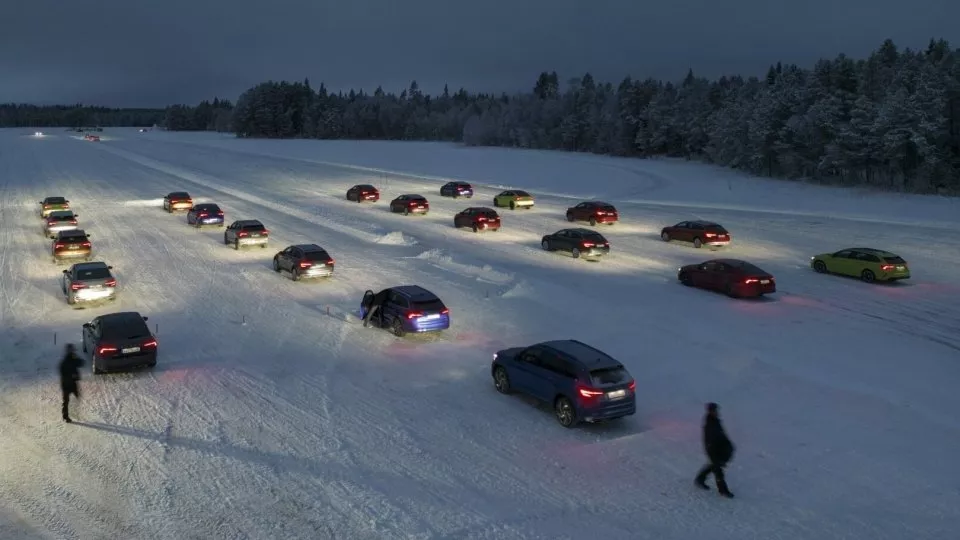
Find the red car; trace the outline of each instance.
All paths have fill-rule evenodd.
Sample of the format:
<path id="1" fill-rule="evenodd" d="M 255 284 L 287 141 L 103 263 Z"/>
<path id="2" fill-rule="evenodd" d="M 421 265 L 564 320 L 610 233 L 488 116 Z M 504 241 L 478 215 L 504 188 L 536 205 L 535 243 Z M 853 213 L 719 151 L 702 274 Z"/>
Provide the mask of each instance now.
<path id="1" fill-rule="evenodd" d="M 354 201 L 360 203 L 365 201 L 370 202 L 379 202 L 380 194 L 377 188 L 368 184 L 362 184 L 351 187 L 346 194 L 346 199 L 349 201 Z"/>
<path id="2" fill-rule="evenodd" d="M 498 231 L 501 226 L 501 221 L 499 216 L 495 210 L 484 207 L 470 207 L 462 211 L 454 216 L 454 227 L 458 228 L 465 227 L 471 228 L 476 233 L 482 230 L 487 230 Z"/>
<path id="3" fill-rule="evenodd" d="M 566 212 L 566 219 L 571 222 L 578 221 L 587 221 L 593 226 L 602 223 L 612 225 L 618 221 L 618 211 L 614 206 L 606 202 L 594 201 L 583 202 L 574 207 L 568 208 Z"/>
<path id="4" fill-rule="evenodd" d="M 745 261 L 733 259 L 717 259 L 698 264 L 684 266 L 678 269 L 678 280 L 685 285 L 714 291 L 723 292 L 729 296 L 737 298 L 750 297 L 757 297 L 776 292 L 776 282 L 772 275 L 756 266 Z"/>
<path id="5" fill-rule="evenodd" d="M 728 231 L 717 223 L 702 220 L 681 222 L 673 226 L 663 227 L 661 237 L 664 242 L 669 242 L 675 240 L 687 242 L 691 242 L 695 248 L 700 248 L 704 245 L 718 247 L 730 245 L 731 237 Z"/>
<path id="6" fill-rule="evenodd" d="M 426 215 L 429 211 L 429 203 L 427 199 L 421 195 L 417 194 L 405 194 L 399 196 L 390 203 L 390 211 L 394 213 L 403 213 L 404 215 L 415 214 L 419 214 Z"/>
<path id="7" fill-rule="evenodd" d="M 85 140 L 96 142 L 100 142 L 100 137 L 96 135 L 91 135 L 89 134 L 84 136 Z"/>

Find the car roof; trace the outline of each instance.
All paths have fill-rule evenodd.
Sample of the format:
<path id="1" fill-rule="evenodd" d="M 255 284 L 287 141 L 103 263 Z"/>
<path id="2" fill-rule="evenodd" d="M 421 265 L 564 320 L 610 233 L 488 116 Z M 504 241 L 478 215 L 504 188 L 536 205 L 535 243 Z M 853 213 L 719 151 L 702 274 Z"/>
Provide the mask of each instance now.
<path id="1" fill-rule="evenodd" d="M 465 211 L 469 210 L 474 211 L 479 211 L 483 212 L 496 213 L 496 210 L 492 208 L 486 207 L 469 207 L 463 210 Z"/>
<path id="2" fill-rule="evenodd" d="M 81 229 L 72 229 L 74 230 L 60 231 L 57 233 L 61 236 L 86 236 L 85 230 Z"/>
<path id="3" fill-rule="evenodd" d="M 540 345 L 554 350 L 561 354 L 577 361 L 589 370 L 596 369 L 612 368 L 623 366 L 620 362 L 603 352 L 595 348 L 577 340 L 553 340 L 540 343 Z"/>
<path id="4" fill-rule="evenodd" d="M 130 323 L 138 320 L 145 324 L 143 317 L 140 313 L 130 311 L 128 312 L 119 312 L 102 315 L 98 317 L 99 321 L 108 325 Z"/>
<path id="5" fill-rule="evenodd" d="M 849 248 L 841 251 L 848 251 L 846 250 L 868 253 L 880 256 L 896 256 L 896 254 L 883 250 L 876 249 L 872 248 L 866 248 L 858 247 L 856 248 Z"/>
<path id="6" fill-rule="evenodd" d="M 451 181 L 447 183 L 449 184 L 458 185 L 465 185 L 469 186 L 471 184 L 470 183 L 463 181 Z"/>
<path id="7" fill-rule="evenodd" d="M 693 220 L 691 221 L 687 221 L 687 223 L 698 224 L 703 226 L 722 227 L 718 223 L 710 221 L 702 220 Z"/>
<path id="8" fill-rule="evenodd" d="M 418 285 L 403 285 L 401 286 L 397 286 L 387 289 L 397 292 L 414 300 L 428 300 L 439 299 L 434 293 Z"/>
<path id="9" fill-rule="evenodd" d="M 306 252 L 312 252 L 321 251 L 326 252 L 326 250 L 320 246 L 316 244 L 297 244 L 290 247 L 298 248 Z"/>
<path id="10" fill-rule="evenodd" d="M 370 188 L 377 189 L 371 184 L 358 184 L 352 187 L 356 188 Z"/>
<path id="11" fill-rule="evenodd" d="M 566 229 L 562 229 L 560 232 L 565 231 L 578 232 L 582 234 L 587 234 L 594 235 L 603 237 L 601 236 L 603 235 L 595 230 L 584 228 L 570 228 Z"/>
<path id="12" fill-rule="evenodd" d="M 596 206 L 613 206 L 612 204 L 604 201 L 582 201 L 585 203 L 589 205 Z"/>
<path id="13" fill-rule="evenodd" d="M 104 262 L 83 262 L 74 264 L 73 267 L 78 270 L 97 269 L 109 269 L 108 265 Z"/>
<path id="14" fill-rule="evenodd" d="M 196 207 L 217 207 L 219 206 L 215 203 L 207 202 L 209 203 L 199 203 L 194 206 Z"/>
<path id="15" fill-rule="evenodd" d="M 750 270 L 758 270 L 763 271 L 760 267 L 755 264 L 751 263 L 747 261 L 736 259 L 725 259 L 715 259 L 708 262 L 715 262 L 724 264 L 732 267 Z"/>
<path id="16" fill-rule="evenodd" d="M 422 195 L 413 193 L 409 193 L 407 194 L 403 194 L 398 196 L 398 198 L 404 197 L 415 198 L 427 198 Z"/>
<path id="17" fill-rule="evenodd" d="M 65 197 L 59 196 L 49 196 L 44 199 L 45 202 L 57 202 L 66 201 Z"/>

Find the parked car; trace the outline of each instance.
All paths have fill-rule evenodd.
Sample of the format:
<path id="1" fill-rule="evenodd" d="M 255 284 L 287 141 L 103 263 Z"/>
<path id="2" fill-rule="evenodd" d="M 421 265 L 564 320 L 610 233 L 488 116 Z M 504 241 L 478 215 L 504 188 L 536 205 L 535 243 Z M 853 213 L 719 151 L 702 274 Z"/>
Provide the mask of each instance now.
<path id="1" fill-rule="evenodd" d="M 47 197 L 41 201 L 39 201 L 40 209 L 40 216 L 43 218 L 47 218 L 52 212 L 66 210 L 70 210 L 70 202 L 63 197 L 53 196 L 55 197 Z"/>
<path id="2" fill-rule="evenodd" d="M 500 217 L 496 211 L 492 209 L 484 207 L 470 207 L 460 212 L 454 216 L 454 228 L 471 228 L 475 233 L 484 230 L 499 231 L 501 226 L 501 221 Z"/>
<path id="3" fill-rule="evenodd" d="M 74 230 L 78 228 L 78 214 L 75 214 L 70 210 L 51 211 L 46 218 L 42 227 L 42 232 L 46 238 L 55 238 L 60 231 Z"/>
<path id="4" fill-rule="evenodd" d="M 697 264 L 683 266 L 678 269 L 678 280 L 685 285 L 714 291 L 723 292 L 729 296 L 737 298 L 750 297 L 758 297 L 776 292 L 776 282 L 774 276 L 751 263 L 735 259 L 716 259 Z"/>
<path id="5" fill-rule="evenodd" d="M 566 219 L 571 222 L 578 221 L 588 221 L 590 225 L 595 226 L 599 223 L 612 225 L 618 221 L 619 217 L 617 209 L 612 205 L 608 203 L 599 201 L 586 201 L 567 209 L 566 214 Z"/>
<path id="6" fill-rule="evenodd" d="M 158 342 L 147 326 L 148 318 L 136 312 L 120 312 L 102 315 L 83 325 L 82 340 L 82 351 L 90 353 L 92 373 L 96 374 L 140 367 L 153 367 L 157 364 Z"/>
<path id="7" fill-rule="evenodd" d="M 377 327 L 391 330 L 394 335 L 402 337 L 408 333 L 420 333 L 441 331 L 450 328 L 450 311 L 434 293 L 420 286 L 414 285 L 405 285 L 385 289 L 375 294 L 370 290 L 366 291 L 361 302 L 360 314 L 365 326 L 372 324 Z"/>
<path id="8" fill-rule="evenodd" d="M 346 200 L 353 201 L 360 203 L 365 201 L 368 202 L 375 202 L 379 201 L 380 195 L 379 191 L 375 186 L 367 184 L 361 184 L 351 187 L 346 194 Z"/>
<path id="9" fill-rule="evenodd" d="M 239 220 L 234 222 L 225 229 L 224 234 L 224 245 L 232 245 L 236 251 L 242 247 L 258 245 L 262 248 L 267 248 L 269 240 L 269 231 L 259 220 Z"/>
<path id="10" fill-rule="evenodd" d="M 661 239 L 665 242 L 676 241 L 691 242 L 695 248 L 700 248 L 704 245 L 719 247 L 730 245 L 731 237 L 728 231 L 718 223 L 700 220 L 696 221 L 684 221 L 672 226 L 664 227 L 661 233 Z"/>
<path id="11" fill-rule="evenodd" d="M 593 230 L 581 228 L 573 228 L 569 229 L 563 229 L 552 234 L 544 236 L 541 243 L 542 248 L 546 251 L 560 251 L 569 252 L 573 258 L 598 258 L 610 253 L 610 244 L 604 236 Z"/>
<path id="12" fill-rule="evenodd" d="M 100 142 L 101 138 L 97 135 L 86 134 L 84 137 L 85 140 L 93 142 Z"/>
<path id="13" fill-rule="evenodd" d="M 531 209 L 535 204 L 535 198 L 526 191 L 518 190 L 506 190 L 494 197 L 493 202 L 494 207 L 508 207 L 512 210 L 518 208 Z"/>
<path id="14" fill-rule="evenodd" d="M 116 300 L 117 280 L 111 273 L 112 267 L 103 262 L 85 262 L 75 264 L 63 271 L 61 286 L 63 292 L 69 305 L 94 303 Z"/>
<path id="15" fill-rule="evenodd" d="M 52 258 L 55 265 L 65 260 L 73 260 L 80 259 L 84 261 L 89 261 L 92 255 L 92 244 L 89 240 L 90 235 L 81 229 L 75 229 L 71 230 L 63 231 L 58 232 L 52 244 Z"/>
<path id="16" fill-rule="evenodd" d="M 324 248 L 315 244 L 300 244 L 290 246 L 279 252 L 273 257 L 273 269 L 277 272 L 286 271 L 290 273 L 293 280 L 298 281 L 304 278 L 332 277 L 335 267 L 335 261 Z"/>
<path id="17" fill-rule="evenodd" d="M 840 275 L 856 277 L 866 282 L 871 283 L 875 281 L 891 282 L 910 278 L 910 270 L 907 261 L 895 254 L 887 251 L 870 248 L 848 248 L 837 252 L 821 254 L 811 257 L 811 267 L 819 273 L 830 273 Z"/>
<path id="18" fill-rule="evenodd" d="M 198 228 L 210 225 L 215 225 L 219 227 L 223 227 L 225 222 L 224 213 L 217 204 L 211 203 L 203 203 L 195 205 L 188 210 L 187 215 L 187 223 Z"/>
<path id="19" fill-rule="evenodd" d="M 450 197 L 457 198 L 461 197 L 472 198 L 474 192 L 471 184 L 463 182 L 449 182 L 440 187 L 440 195 Z"/>
<path id="20" fill-rule="evenodd" d="M 169 213 L 172 213 L 176 211 L 188 211 L 194 206 L 192 197 L 187 193 L 189 192 L 179 191 L 167 194 L 163 199 L 163 209 Z"/>
<path id="21" fill-rule="evenodd" d="M 403 213 L 404 215 L 415 214 L 421 214 L 426 215 L 429 211 L 429 202 L 424 196 L 416 194 L 405 194 L 399 196 L 390 203 L 390 211 L 394 213 Z"/>
<path id="22" fill-rule="evenodd" d="M 602 351 L 577 340 L 554 340 L 523 347 L 517 347 L 501 350 L 493 355 L 491 371 L 496 389 L 503 394 L 519 392 L 551 405 L 558 421 L 563 427 L 571 428 L 582 422 L 598 422 L 626 417 L 636 413 L 636 381 L 623 364 Z"/>

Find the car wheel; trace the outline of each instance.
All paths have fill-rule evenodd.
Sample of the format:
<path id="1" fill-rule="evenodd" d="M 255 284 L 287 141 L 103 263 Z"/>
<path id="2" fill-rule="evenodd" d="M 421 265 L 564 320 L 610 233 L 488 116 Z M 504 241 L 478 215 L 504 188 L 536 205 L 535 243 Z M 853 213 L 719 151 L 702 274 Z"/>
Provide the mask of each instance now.
<path id="1" fill-rule="evenodd" d="M 275 257 L 273 260 L 273 268 L 275 272 L 279 273 L 281 270 L 278 259 Z"/>
<path id="2" fill-rule="evenodd" d="M 235 250 L 239 250 L 240 249 L 240 245 L 239 240 L 235 240 L 234 243 L 234 248 Z"/>
<path id="3" fill-rule="evenodd" d="M 669 233 L 665 232 L 664 231 L 661 235 L 661 238 L 663 242 L 668 242 L 670 241 L 670 237 Z"/>
<path id="4" fill-rule="evenodd" d="M 581 253 L 579 249 L 580 248 L 573 248 L 571 252 L 571 256 L 576 259 L 581 257 Z"/>
<path id="5" fill-rule="evenodd" d="M 570 222 L 574 222 L 575 220 L 574 215 L 571 213 L 567 213 L 566 216 L 567 221 Z"/>
<path id="6" fill-rule="evenodd" d="M 493 206 L 495 207 L 499 207 L 498 200 L 499 199 L 495 198 L 493 200 Z"/>
<path id="7" fill-rule="evenodd" d="M 819 273 L 826 273 L 827 269 L 827 268 L 824 262 L 819 260 L 815 260 L 817 261 L 814 261 L 814 270 Z"/>
<path id="8" fill-rule="evenodd" d="M 861 274 L 861 278 L 864 282 L 871 283 L 875 281 L 876 277 L 874 273 L 870 270 L 864 269 Z"/>
<path id="9" fill-rule="evenodd" d="M 402 215 L 408 216 L 410 214 L 409 209 L 410 208 L 404 208 L 402 212 L 404 214 Z"/>
<path id="10" fill-rule="evenodd" d="M 392 324 L 392 331 L 395 336 L 400 337 L 404 337 L 405 331 L 400 320 L 395 318 Z"/>
<path id="11" fill-rule="evenodd" d="M 298 281 L 302 278 L 298 269 L 294 268 L 291 273 L 291 277 L 293 281 Z"/>
<path id="12" fill-rule="evenodd" d="M 684 285 L 690 287 L 688 286 L 692 286 L 692 280 L 689 275 L 690 274 L 685 273 L 681 273 L 678 277 L 679 281 Z"/>
<path id="13" fill-rule="evenodd" d="M 82 339 L 82 352 L 86 353 L 87 351 L 86 340 L 84 339 Z"/>
<path id="14" fill-rule="evenodd" d="M 72 294 L 68 294 L 67 297 L 67 301 L 68 305 L 73 305 L 76 303 L 76 299 L 75 298 Z"/>
<path id="15" fill-rule="evenodd" d="M 734 290 L 731 284 L 727 283 L 725 287 L 725 293 L 728 297 L 735 298 L 739 295 L 736 295 Z"/>
<path id="16" fill-rule="evenodd" d="M 592 226 L 596 226 L 597 224 L 597 222 L 595 218 L 591 217 L 589 221 L 590 225 Z"/>
<path id="17" fill-rule="evenodd" d="M 95 355 L 93 355 L 91 359 L 91 370 L 94 375 L 98 375 L 104 372 L 99 368 L 97 363 L 97 359 Z"/>
<path id="18" fill-rule="evenodd" d="M 509 394 L 512 392 L 508 375 L 506 371 L 502 366 L 497 366 L 493 375 L 495 387 L 496 387 L 497 391 L 503 394 Z"/>
<path id="19" fill-rule="evenodd" d="M 515 210 L 516 209 L 516 205 L 514 201 L 511 201 L 509 205 L 509 206 L 511 210 Z"/>
<path id="20" fill-rule="evenodd" d="M 702 247 L 702 242 L 700 238 L 695 238 L 693 241 L 693 246 L 698 249 Z"/>
<path id="21" fill-rule="evenodd" d="M 478 233 L 479 231 L 479 229 L 477 225 L 473 225 L 472 228 L 472 229 L 474 233 Z"/>
<path id="22" fill-rule="evenodd" d="M 570 428 L 576 424 L 576 412 L 570 400 L 564 396 L 559 396 L 555 401 L 554 406 L 556 418 L 563 427 Z"/>
<path id="23" fill-rule="evenodd" d="M 543 250 L 548 251 L 552 251 L 552 248 L 548 240 L 543 240 L 541 244 Z"/>

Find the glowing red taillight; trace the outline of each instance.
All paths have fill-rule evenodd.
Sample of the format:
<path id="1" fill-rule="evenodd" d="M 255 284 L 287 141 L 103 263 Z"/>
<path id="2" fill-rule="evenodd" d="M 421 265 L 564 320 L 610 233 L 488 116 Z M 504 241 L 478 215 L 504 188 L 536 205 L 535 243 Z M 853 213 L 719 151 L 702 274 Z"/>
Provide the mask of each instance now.
<path id="1" fill-rule="evenodd" d="M 589 242 L 583 242 L 581 247 L 588 248 L 592 247 L 596 244 Z"/>
<path id="2" fill-rule="evenodd" d="M 450 310 L 447 308 L 445 308 L 439 313 L 444 314 L 449 314 Z"/>
<path id="3" fill-rule="evenodd" d="M 266 236 L 269 234 L 269 230 L 264 229 L 261 233 L 261 235 Z"/>
<path id="4" fill-rule="evenodd" d="M 87 241 L 86 241 L 81 244 L 84 247 L 90 247 L 92 246 L 91 242 Z"/>
<path id="5" fill-rule="evenodd" d="M 70 288 L 72 291 L 76 291 L 87 287 L 84 283 L 74 283 L 72 284 L 71 284 Z"/>
<path id="6" fill-rule="evenodd" d="M 750 284 L 757 283 L 760 281 L 758 279 L 752 278 L 748 278 L 744 280 L 745 285 L 746 284 Z"/>
<path id="7" fill-rule="evenodd" d="M 484 222 L 488 220 L 486 219 L 488 218 L 480 216 L 482 217 L 478 217 L 477 220 L 479 222 Z"/>
<path id="8" fill-rule="evenodd" d="M 883 265 L 880 267 L 882 271 L 889 271 L 894 269 L 896 265 L 892 265 L 886 264 L 887 265 Z"/>
<path id="9" fill-rule="evenodd" d="M 54 248 L 57 249 L 61 249 L 65 247 L 67 245 L 59 242 L 54 244 Z"/>
<path id="10" fill-rule="evenodd" d="M 156 339 L 152 339 L 143 343 L 142 348 L 155 348 L 159 345 Z"/>
<path id="11" fill-rule="evenodd" d="M 113 278 L 109 278 L 105 283 L 106 286 L 110 287 L 114 287 L 118 284 L 117 283 L 116 279 Z"/>
<path id="12" fill-rule="evenodd" d="M 331 266 L 333 266 L 335 262 L 334 259 L 330 259 L 330 260 L 326 262 L 326 265 Z"/>
<path id="13" fill-rule="evenodd" d="M 102 355 L 107 353 L 116 352 L 118 351 L 118 348 L 108 345 L 103 345 L 105 346 L 100 346 L 97 350 L 97 355 Z"/>
<path id="14" fill-rule="evenodd" d="M 78 221 L 76 220 L 72 220 L 69 222 L 73 225 L 77 225 L 78 223 Z"/>
<path id="15" fill-rule="evenodd" d="M 209 215 L 206 213 L 202 213 L 198 215 L 198 217 L 203 218 L 207 217 Z"/>
<path id="16" fill-rule="evenodd" d="M 218 211 L 218 216 L 223 216 L 224 214 L 224 212 L 222 211 Z"/>
<path id="17" fill-rule="evenodd" d="M 240 231 L 237 236 L 239 237 L 243 237 L 248 236 L 248 233 L 246 232 Z"/>
<path id="18" fill-rule="evenodd" d="M 577 390 L 580 396 L 584 398 L 595 398 L 603 395 L 604 393 L 603 391 L 594 389 L 584 386 L 577 386 Z"/>
<path id="19" fill-rule="evenodd" d="M 636 386 L 636 381 L 631 381 L 628 386 L 628 388 L 631 392 L 635 392 Z"/>
<path id="20" fill-rule="evenodd" d="M 299 265 L 300 268 L 308 268 L 312 266 L 312 263 L 310 262 L 300 262 Z"/>

